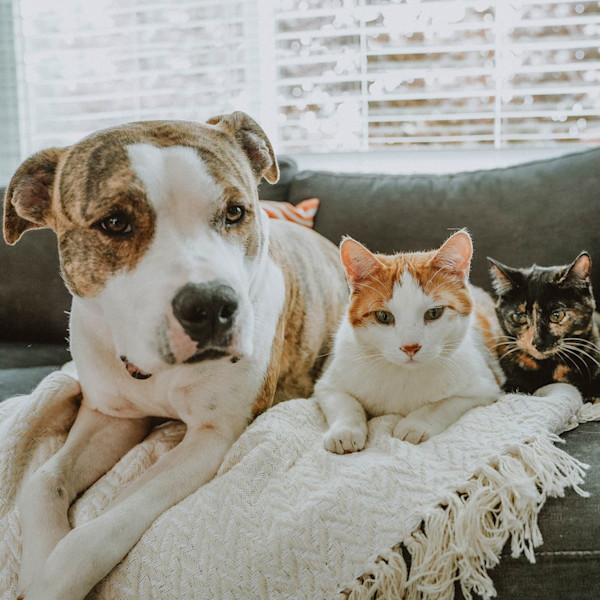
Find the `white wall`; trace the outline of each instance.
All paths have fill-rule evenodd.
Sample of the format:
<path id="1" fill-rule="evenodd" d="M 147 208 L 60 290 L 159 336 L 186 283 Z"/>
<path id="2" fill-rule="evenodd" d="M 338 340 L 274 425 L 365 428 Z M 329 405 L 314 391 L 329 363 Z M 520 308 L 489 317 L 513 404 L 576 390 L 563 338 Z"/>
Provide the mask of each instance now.
<path id="1" fill-rule="evenodd" d="M 446 173 L 503 167 L 515 164 L 554 157 L 584 150 L 591 147 L 580 144 L 565 144 L 565 145 L 542 148 L 517 149 L 441 150 L 432 149 L 395 151 L 391 152 L 309 154 L 293 154 L 300 170 L 328 170 L 340 172 L 409 173 Z"/>

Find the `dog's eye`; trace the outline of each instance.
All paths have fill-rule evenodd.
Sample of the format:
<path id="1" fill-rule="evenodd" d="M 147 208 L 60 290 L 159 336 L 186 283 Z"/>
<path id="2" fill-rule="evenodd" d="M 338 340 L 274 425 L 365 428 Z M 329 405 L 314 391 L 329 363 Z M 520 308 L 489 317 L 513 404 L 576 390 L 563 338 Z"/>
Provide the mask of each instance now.
<path id="1" fill-rule="evenodd" d="M 240 222 L 243 218 L 246 212 L 244 207 L 240 205 L 232 204 L 227 207 L 226 214 L 226 224 L 231 225 Z"/>
<path id="2" fill-rule="evenodd" d="M 129 219 L 124 213 L 116 213 L 107 217 L 99 222 L 99 226 L 102 231 L 109 235 L 116 236 L 125 235 L 131 233 L 133 229 Z"/>

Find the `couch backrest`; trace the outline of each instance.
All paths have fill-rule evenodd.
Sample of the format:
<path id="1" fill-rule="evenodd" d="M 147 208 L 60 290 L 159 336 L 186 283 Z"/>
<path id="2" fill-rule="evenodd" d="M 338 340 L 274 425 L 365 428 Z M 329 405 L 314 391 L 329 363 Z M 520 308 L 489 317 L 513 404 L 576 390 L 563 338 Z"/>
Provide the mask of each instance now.
<path id="1" fill-rule="evenodd" d="M 66 337 L 68 320 L 67 312 L 70 306 L 70 296 L 59 274 L 59 264 L 56 243 L 56 237 L 52 231 L 46 229 L 28 232 L 15 246 L 8 246 L 0 234 L 0 341 L 51 342 L 63 343 Z M 4 198 L 4 190 L 0 188 L 0 197 Z"/>
<path id="2" fill-rule="evenodd" d="M 506 168 L 445 175 L 372 175 L 303 171 L 294 176 L 287 199 L 293 203 L 309 197 L 319 197 L 320 205 L 315 221 L 315 229 L 337 244 L 343 235 L 350 235 L 377 252 L 414 251 L 436 248 L 455 230 L 466 227 L 473 237 L 474 247 L 471 281 L 491 291 L 486 256 L 490 256 L 510 266 L 528 266 L 534 263 L 545 266 L 570 263 L 583 250 L 590 252 L 594 266 L 592 272 L 596 296 L 600 299 L 600 148 L 548 160 L 538 161 Z"/>

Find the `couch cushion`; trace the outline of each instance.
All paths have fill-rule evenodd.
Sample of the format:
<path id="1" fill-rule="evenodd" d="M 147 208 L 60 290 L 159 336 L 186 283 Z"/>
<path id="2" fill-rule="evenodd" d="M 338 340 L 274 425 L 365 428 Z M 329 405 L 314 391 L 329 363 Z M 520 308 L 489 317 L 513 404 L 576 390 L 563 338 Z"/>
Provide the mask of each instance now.
<path id="1" fill-rule="evenodd" d="M 5 369 L 10 369 L 46 366 L 61 365 L 71 360 L 63 332 L 63 344 L 36 343 L 16 342 L 0 342 L 0 370 Z"/>
<path id="2" fill-rule="evenodd" d="M 289 185 L 298 171 L 297 162 L 289 156 L 282 155 L 277 158 L 280 174 L 278 182 L 272 185 L 264 179 L 261 180 L 258 190 L 260 200 L 283 201 L 288 201 Z"/>
<path id="3" fill-rule="evenodd" d="M 505 548 L 499 565 L 490 572 L 500 600 L 520 600 L 524 598 L 531 600 L 561 600 L 565 599 L 596 600 L 600 586 L 600 537 L 598 533 L 598 519 L 600 487 L 600 423 L 584 423 L 574 430 L 567 432 L 562 436 L 566 442 L 564 448 L 568 453 L 590 466 L 582 489 L 590 494 L 590 498 L 583 498 L 570 489 L 566 491 L 565 498 L 549 498 L 539 516 L 539 526 L 544 539 L 543 545 L 536 550 L 536 564 L 531 564 L 523 555 L 518 559 L 511 558 L 509 544 Z"/>
<path id="4" fill-rule="evenodd" d="M 70 296 L 60 276 L 55 234 L 48 230 L 34 230 L 28 233 L 14 246 L 8 246 L 2 237 L 0 241 L 0 263 L 2 267 L 0 278 L 0 340 L 35 342 L 62 342 L 66 334 L 68 319 L 66 312 L 70 306 Z M 4 198 L 4 190 L 0 189 L 0 197 Z"/>
<path id="5" fill-rule="evenodd" d="M 0 402 L 12 397 L 32 392 L 40 381 L 50 373 L 59 369 L 58 365 L 52 366 L 44 366 L 24 368 L 6 369 L 0 370 Z"/>
<path id="6" fill-rule="evenodd" d="M 486 256 L 491 256 L 510 266 L 527 266 L 535 262 L 541 265 L 565 264 L 572 261 L 583 249 L 587 250 L 599 266 L 592 271 L 595 290 L 600 291 L 600 148 L 584 152 L 498 169 L 443 175 L 414 175 L 348 174 L 313 171 L 301 171 L 292 182 L 288 199 L 292 204 L 308 197 L 318 197 L 321 203 L 315 219 L 315 229 L 337 244 L 343 235 L 351 235 L 375 251 L 384 252 L 423 250 L 438 247 L 453 230 L 467 227 L 473 236 L 475 251 L 472 269 L 472 282 L 491 290 Z"/>

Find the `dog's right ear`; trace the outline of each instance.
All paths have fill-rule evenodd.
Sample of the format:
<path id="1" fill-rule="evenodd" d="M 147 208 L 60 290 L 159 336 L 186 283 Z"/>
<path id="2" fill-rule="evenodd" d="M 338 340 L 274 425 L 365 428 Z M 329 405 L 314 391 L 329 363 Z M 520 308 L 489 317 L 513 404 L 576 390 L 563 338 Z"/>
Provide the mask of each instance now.
<path id="1" fill-rule="evenodd" d="M 279 169 L 271 143 L 262 128 L 248 115 L 240 111 L 229 114 L 216 116 L 209 119 L 208 124 L 217 126 L 231 134 L 247 155 L 251 166 L 258 180 L 263 177 L 270 183 L 276 183 L 279 178 Z"/>
<path id="2" fill-rule="evenodd" d="M 4 201 L 4 236 L 7 243 L 13 245 L 18 241 L 25 231 L 33 228 L 54 227 L 54 221 L 51 210 L 52 192 L 57 165 L 59 160 L 65 149 L 57 148 L 51 148 L 36 153 L 22 163 L 13 176 L 7 189 Z"/>

